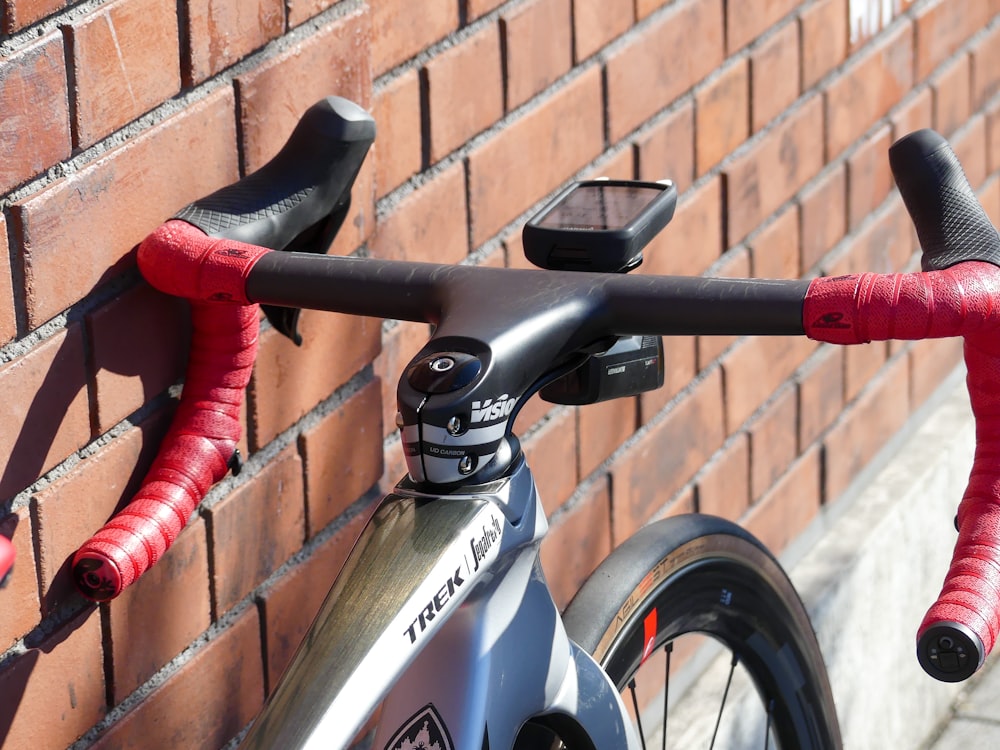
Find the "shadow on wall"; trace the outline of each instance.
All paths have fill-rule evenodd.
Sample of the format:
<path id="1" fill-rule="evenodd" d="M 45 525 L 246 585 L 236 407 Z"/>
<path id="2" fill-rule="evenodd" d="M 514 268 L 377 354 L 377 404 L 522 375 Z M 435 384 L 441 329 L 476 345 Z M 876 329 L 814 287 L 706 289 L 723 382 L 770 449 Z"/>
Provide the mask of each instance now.
<path id="1" fill-rule="evenodd" d="M 9 586 L 0 591 L 0 746 L 22 746 L 40 730 L 29 727 L 43 718 L 51 726 L 43 732 L 46 742 L 57 734 L 69 745 L 107 712 L 102 624 L 96 607 L 77 593 L 70 574 L 70 561 L 77 547 L 133 496 L 150 465 L 173 412 L 174 402 L 161 396 L 183 371 L 188 331 L 186 305 L 138 283 L 95 308 L 71 310 L 65 328 L 0 370 L 9 403 L 0 410 L 7 435 L 0 435 L 0 453 L 7 461 L 0 471 L 0 531 L 21 551 Z M 57 465 L 48 482 L 32 493 L 30 522 L 25 508 L 13 512 L 13 499 Z M 23 652 L 2 653 L 23 634 Z M 91 442 L 114 427 L 113 440 Z M 80 460 L 66 460 L 88 446 Z"/>

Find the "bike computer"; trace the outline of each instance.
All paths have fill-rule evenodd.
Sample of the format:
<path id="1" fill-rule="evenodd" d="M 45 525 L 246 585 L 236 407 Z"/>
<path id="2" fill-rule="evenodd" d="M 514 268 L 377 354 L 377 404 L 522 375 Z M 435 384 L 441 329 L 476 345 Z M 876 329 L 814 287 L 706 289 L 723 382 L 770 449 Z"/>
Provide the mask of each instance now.
<path id="1" fill-rule="evenodd" d="M 545 269 L 605 272 L 627 272 L 642 262 L 642 248 L 672 219 L 677 197 L 676 189 L 671 181 L 655 182 L 600 179 L 573 183 L 526 223 L 522 235 L 525 256 L 535 265 Z"/>

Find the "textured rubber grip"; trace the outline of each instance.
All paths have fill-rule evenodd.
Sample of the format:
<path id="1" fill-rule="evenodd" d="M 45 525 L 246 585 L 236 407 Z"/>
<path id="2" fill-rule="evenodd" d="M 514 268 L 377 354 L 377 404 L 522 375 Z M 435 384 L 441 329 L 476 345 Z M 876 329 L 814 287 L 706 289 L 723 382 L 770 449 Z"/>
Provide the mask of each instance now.
<path id="1" fill-rule="evenodd" d="M 375 122 L 366 111 L 351 101 L 338 97 L 328 97 L 311 106 L 303 115 L 285 144 L 276 156 L 258 170 L 239 181 L 194 202 L 179 212 L 176 217 L 198 227 L 208 236 L 236 240 L 277 250 L 285 249 L 306 230 L 322 222 L 350 198 L 350 190 L 375 135 Z"/>
<path id="2" fill-rule="evenodd" d="M 945 139 L 933 130 L 925 129 L 910 134 L 898 140 L 889 150 L 889 160 L 895 179 L 918 234 L 922 250 L 922 269 L 939 270 L 967 260 L 981 260 L 1000 265 L 1000 243 L 997 233 L 975 195 L 956 156 Z"/>

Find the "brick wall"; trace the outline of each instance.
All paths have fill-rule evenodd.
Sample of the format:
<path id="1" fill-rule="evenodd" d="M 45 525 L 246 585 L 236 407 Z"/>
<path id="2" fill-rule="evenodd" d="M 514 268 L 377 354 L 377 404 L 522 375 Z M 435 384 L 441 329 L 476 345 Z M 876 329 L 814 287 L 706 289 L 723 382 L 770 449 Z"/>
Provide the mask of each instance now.
<path id="1" fill-rule="evenodd" d="M 2 0 L 0 8 L 0 527 L 20 554 L 10 586 L 0 592 L 0 746 L 14 748 L 222 747 L 255 713 L 301 636 L 370 506 L 403 470 L 391 416 L 395 375 L 426 336 L 426 327 L 306 312 L 301 350 L 265 329 L 245 411 L 247 471 L 215 488 L 166 559 L 118 600 L 96 609 L 75 595 L 67 575 L 68 557 L 134 490 L 169 422 L 185 360 L 186 307 L 147 288 L 135 271 L 133 246 L 182 205 L 260 166 L 277 150 L 301 111 L 325 94 L 345 95 L 374 112 L 380 133 L 357 185 L 354 209 L 335 252 L 366 251 L 377 257 L 522 266 L 519 227 L 532 210 L 572 177 L 674 178 L 681 192 L 677 215 L 648 253 L 642 272 L 790 277 L 913 268 L 915 240 L 887 167 L 886 148 L 897 136 L 930 125 L 949 135 L 992 218 L 1000 218 L 1000 0 L 508 0 L 214 0 L 84 0 Z M 835 348 L 791 338 L 669 338 L 666 388 L 642 397 L 576 409 L 531 402 L 517 421 L 553 524 L 542 555 L 560 605 L 610 548 L 651 518 L 696 509 L 738 519 L 780 552 L 845 486 L 956 365 L 961 348 L 951 341 Z"/>

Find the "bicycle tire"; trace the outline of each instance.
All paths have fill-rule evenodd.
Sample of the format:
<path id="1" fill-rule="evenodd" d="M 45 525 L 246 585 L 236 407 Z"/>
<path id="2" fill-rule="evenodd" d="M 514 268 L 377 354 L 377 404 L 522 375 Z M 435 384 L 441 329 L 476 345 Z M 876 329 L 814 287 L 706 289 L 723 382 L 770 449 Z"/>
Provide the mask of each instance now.
<path id="1" fill-rule="evenodd" d="M 732 650 L 749 673 L 765 705 L 773 705 L 770 729 L 781 748 L 801 750 L 839 750 L 841 743 L 834 702 L 821 652 L 804 606 L 782 567 L 761 543 L 744 529 L 720 518 L 697 514 L 670 518 L 646 526 L 615 550 L 591 575 L 565 611 L 563 619 L 570 637 L 595 657 L 620 690 L 624 690 L 649 651 L 650 622 L 654 623 L 656 649 L 684 633 L 708 634 Z"/>

